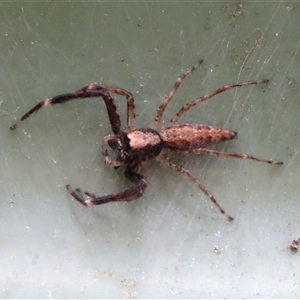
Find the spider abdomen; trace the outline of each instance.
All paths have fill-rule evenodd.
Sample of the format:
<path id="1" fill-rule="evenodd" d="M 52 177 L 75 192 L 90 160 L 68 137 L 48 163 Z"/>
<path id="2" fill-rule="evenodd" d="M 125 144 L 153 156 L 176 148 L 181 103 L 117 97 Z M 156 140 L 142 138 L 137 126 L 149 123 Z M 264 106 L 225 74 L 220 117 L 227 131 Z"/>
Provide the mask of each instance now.
<path id="1" fill-rule="evenodd" d="M 176 124 L 178 125 L 173 125 L 166 128 L 160 132 L 160 134 L 164 143 L 164 147 L 173 149 L 182 150 L 187 150 L 200 148 L 204 148 L 211 144 L 215 144 L 236 138 L 237 136 L 237 132 L 228 130 L 223 128 L 199 124 Z"/>

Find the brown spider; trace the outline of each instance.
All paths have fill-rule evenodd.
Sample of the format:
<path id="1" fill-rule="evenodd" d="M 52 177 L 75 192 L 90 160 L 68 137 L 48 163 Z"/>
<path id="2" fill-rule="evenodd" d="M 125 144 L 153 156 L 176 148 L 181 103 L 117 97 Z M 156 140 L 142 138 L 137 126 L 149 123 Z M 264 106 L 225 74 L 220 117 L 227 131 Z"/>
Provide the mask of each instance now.
<path id="1" fill-rule="evenodd" d="M 184 154 L 205 154 L 255 160 L 261 162 L 279 165 L 283 163 L 243 154 L 231 152 L 223 152 L 205 148 L 210 145 L 237 138 L 237 132 L 218 127 L 199 124 L 175 124 L 184 114 L 194 106 L 207 100 L 218 94 L 234 88 L 268 82 L 270 80 L 261 80 L 237 83 L 226 85 L 200 98 L 194 99 L 183 106 L 171 120 L 168 126 L 159 131 L 157 129 L 167 106 L 184 79 L 198 67 L 204 60 L 200 60 L 199 62 L 180 76 L 176 81 L 171 90 L 160 105 L 152 125 L 148 128 L 135 128 L 135 108 L 133 94 L 121 88 L 104 86 L 93 84 L 88 85 L 73 93 L 59 95 L 40 102 L 29 111 L 9 128 L 13 130 L 33 113 L 45 106 L 64 103 L 70 100 L 80 98 L 102 97 L 106 106 L 112 130 L 114 134 L 106 136 L 102 139 L 102 152 L 106 164 L 117 169 L 121 166 L 125 167 L 124 175 L 135 185 L 118 194 L 99 197 L 87 191 L 79 189 L 73 190 L 69 184 L 66 187 L 72 196 L 83 205 L 89 206 L 118 201 L 131 201 L 140 198 L 144 193 L 147 183 L 141 172 L 143 162 L 154 158 L 160 165 L 168 167 L 184 174 L 197 185 L 210 200 L 217 206 L 221 213 L 226 215 L 232 221 L 233 217 L 226 213 L 213 196 L 189 170 L 166 159 L 163 150 L 176 150 Z M 127 130 L 121 130 L 120 116 L 113 99 L 110 94 L 115 94 L 125 96 L 127 100 Z M 107 149 L 107 143 L 116 154 L 116 160 L 110 159 Z M 83 193 L 89 198 L 84 199 Z"/>

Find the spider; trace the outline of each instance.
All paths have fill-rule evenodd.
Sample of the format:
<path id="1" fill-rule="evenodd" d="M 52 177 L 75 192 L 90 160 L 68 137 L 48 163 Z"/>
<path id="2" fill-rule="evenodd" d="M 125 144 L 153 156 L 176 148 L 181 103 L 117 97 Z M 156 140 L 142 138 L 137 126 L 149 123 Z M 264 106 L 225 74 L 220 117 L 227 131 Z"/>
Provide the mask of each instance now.
<path id="1" fill-rule="evenodd" d="M 131 201 L 142 197 L 147 186 L 147 182 L 142 174 L 143 162 L 154 159 L 162 166 L 168 167 L 187 176 L 214 204 L 229 220 L 233 220 L 232 216 L 226 213 L 209 190 L 185 167 L 172 163 L 166 155 L 167 150 L 174 150 L 184 154 L 204 154 L 254 160 L 260 162 L 280 165 L 284 163 L 256 157 L 251 155 L 229 152 L 218 151 L 206 148 L 207 146 L 237 138 L 237 132 L 218 127 L 199 124 L 176 124 L 181 117 L 193 107 L 219 94 L 234 88 L 259 84 L 268 82 L 270 80 L 261 80 L 237 83 L 225 85 L 206 95 L 186 103 L 175 115 L 170 121 L 169 125 L 159 130 L 158 128 L 166 108 L 184 79 L 196 69 L 204 60 L 200 60 L 178 78 L 170 91 L 157 109 L 157 113 L 151 126 L 147 128 L 136 128 L 135 123 L 135 108 L 133 94 L 121 88 L 90 84 L 85 86 L 74 93 L 63 94 L 45 100 L 37 104 L 9 128 L 13 130 L 32 114 L 45 106 L 64 103 L 74 99 L 100 97 L 104 100 L 113 134 L 104 137 L 101 144 L 102 152 L 106 164 L 117 169 L 122 166 L 125 168 L 124 175 L 134 184 L 121 193 L 99 197 L 85 190 L 72 188 L 69 184 L 65 186 L 70 194 L 83 205 L 90 206 L 121 201 Z M 127 98 L 127 129 L 122 131 L 120 117 L 111 94 L 117 94 Z M 107 148 L 107 144 L 115 153 L 115 159 L 110 158 Z"/>

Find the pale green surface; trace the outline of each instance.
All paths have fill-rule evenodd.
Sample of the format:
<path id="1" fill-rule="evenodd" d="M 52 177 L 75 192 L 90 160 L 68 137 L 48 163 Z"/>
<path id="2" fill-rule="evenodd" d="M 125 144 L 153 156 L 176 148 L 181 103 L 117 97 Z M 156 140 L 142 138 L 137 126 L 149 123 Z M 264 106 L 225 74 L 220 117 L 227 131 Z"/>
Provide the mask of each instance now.
<path id="1" fill-rule="evenodd" d="M 0 177 L 1 203 L 1 254 L 0 297 L 77 298 L 100 297 L 116 298 L 281 297 L 299 297 L 300 253 L 292 254 L 287 246 L 299 233 L 299 146 L 300 119 L 299 114 L 300 72 L 299 49 L 300 7 L 298 2 L 253 3 L 244 1 L 241 7 L 236 2 L 194 3 L 22 3 L 0 3 L 1 67 L 1 173 Z M 13 132 L 8 126 L 39 101 L 58 94 L 77 90 L 87 83 L 96 82 L 128 89 L 135 94 L 139 126 L 148 126 L 153 119 L 157 107 L 178 76 L 202 57 L 205 61 L 202 67 L 186 80 L 168 108 L 166 121 L 186 102 L 231 81 L 270 78 L 270 84 L 229 92 L 195 108 L 182 121 L 223 126 L 239 131 L 239 140 L 220 145 L 218 149 L 248 153 L 284 161 L 284 166 L 272 166 L 253 162 L 211 157 L 190 157 L 182 161 L 213 193 L 227 212 L 235 216 L 235 222 L 228 222 L 199 190 L 182 175 L 150 165 L 146 173 L 149 185 L 144 198 L 129 204 L 113 204 L 86 209 L 71 198 L 64 186 L 69 183 L 100 195 L 117 192 L 129 186 L 121 171 L 116 172 L 104 165 L 99 147 L 101 138 L 111 132 L 104 106 L 101 99 L 75 101 L 64 105 L 44 108 Z M 116 97 L 120 112 L 125 116 L 125 100 Z M 240 74 L 241 67 L 249 49 L 253 49 Z"/>

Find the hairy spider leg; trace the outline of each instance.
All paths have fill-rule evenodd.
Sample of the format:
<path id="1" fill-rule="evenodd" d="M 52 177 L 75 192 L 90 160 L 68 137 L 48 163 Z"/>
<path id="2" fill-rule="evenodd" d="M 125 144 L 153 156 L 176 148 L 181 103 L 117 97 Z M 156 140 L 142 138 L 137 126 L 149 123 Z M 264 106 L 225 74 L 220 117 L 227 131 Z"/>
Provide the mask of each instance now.
<path id="1" fill-rule="evenodd" d="M 9 128 L 12 130 L 16 129 L 20 124 L 32 114 L 36 112 L 45 106 L 57 104 L 61 104 L 74 99 L 98 97 L 102 97 L 106 105 L 107 110 L 112 130 L 115 134 L 120 132 L 121 126 L 120 116 L 118 112 L 117 113 L 117 108 L 112 97 L 111 97 L 109 93 L 113 93 L 127 97 L 127 122 L 128 128 L 134 128 L 134 119 L 135 115 L 134 110 L 134 99 L 132 94 L 123 89 L 119 88 L 114 88 L 90 84 L 82 88 L 74 93 L 69 93 L 56 96 L 42 101 L 35 106 L 20 118 L 21 119 L 17 121 Z"/>
<path id="2" fill-rule="evenodd" d="M 82 190 L 78 188 L 74 191 L 70 185 L 67 185 L 66 187 L 72 196 L 83 205 L 88 206 L 99 205 L 111 202 L 115 202 L 124 201 L 128 202 L 139 198 L 143 196 L 144 191 L 147 187 L 147 183 L 143 176 L 137 173 L 137 169 L 141 164 L 133 162 L 133 163 L 128 165 L 124 173 L 127 178 L 131 181 L 135 183 L 135 185 L 129 188 L 122 192 L 116 194 L 99 197 L 87 191 Z M 91 198 L 89 199 L 84 199 L 83 194 Z"/>
<path id="3" fill-rule="evenodd" d="M 189 110 L 194 106 L 207 100 L 217 95 L 226 91 L 234 88 L 246 86 L 259 84 L 261 83 L 265 83 L 269 81 L 268 79 L 264 80 L 260 80 L 248 82 L 244 82 L 232 84 L 225 85 L 222 87 L 200 98 L 195 99 L 185 104 L 175 115 L 172 119 L 171 118 L 170 124 L 174 124 L 175 123 Z"/>
<path id="4" fill-rule="evenodd" d="M 200 182 L 200 180 L 195 177 L 189 170 L 184 167 L 170 162 L 160 157 L 155 159 L 163 166 L 166 166 L 176 171 L 186 175 L 189 179 L 195 183 L 202 191 L 214 204 L 220 211 L 223 214 L 231 221 L 235 219 L 234 218 L 225 212 L 225 211 L 219 204 L 215 198 L 211 193 L 210 191 L 206 189 L 204 185 Z"/>
<path id="5" fill-rule="evenodd" d="M 199 60 L 193 67 L 189 69 L 178 78 L 172 88 L 168 95 L 164 98 L 163 102 L 162 102 L 157 110 L 157 113 L 155 118 L 154 121 L 150 127 L 150 128 L 155 129 L 158 127 L 163 116 L 165 110 L 172 98 L 184 79 L 190 74 L 201 64 L 202 64 L 203 60 Z"/>
<path id="6" fill-rule="evenodd" d="M 26 119 L 32 114 L 36 112 L 45 106 L 64 103 L 74 99 L 86 98 L 97 97 L 102 97 L 106 105 L 109 117 L 113 132 L 118 133 L 120 130 L 121 123 L 120 118 L 113 100 L 109 94 L 109 93 L 104 90 L 100 90 L 96 91 L 91 89 L 91 85 L 87 85 L 74 93 L 69 93 L 56 96 L 52 98 L 47 99 L 39 103 L 30 110 L 9 128 L 14 130 Z"/>
<path id="7" fill-rule="evenodd" d="M 103 89 L 109 93 L 112 93 L 117 94 L 123 96 L 125 96 L 127 100 L 127 126 L 129 130 L 134 129 L 135 127 L 135 116 L 136 118 L 135 111 L 135 107 L 133 94 L 122 88 L 114 87 L 104 87 L 100 85 L 97 85 L 93 84 L 92 87 L 96 89 Z"/>
<path id="8" fill-rule="evenodd" d="M 260 162 L 262 162 L 270 164 L 282 165 L 283 163 L 284 162 L 269 160 L 265 159 L 246 154 L 231 152 L 218 151 L 210 149 L 202 148 L 198 148 L 200 149 L 196 149 L 181 151 L 179 152 L 186 154 L 204 154 L 220 156 L 231 157 L 239 159 L 248 159 Z"/>

